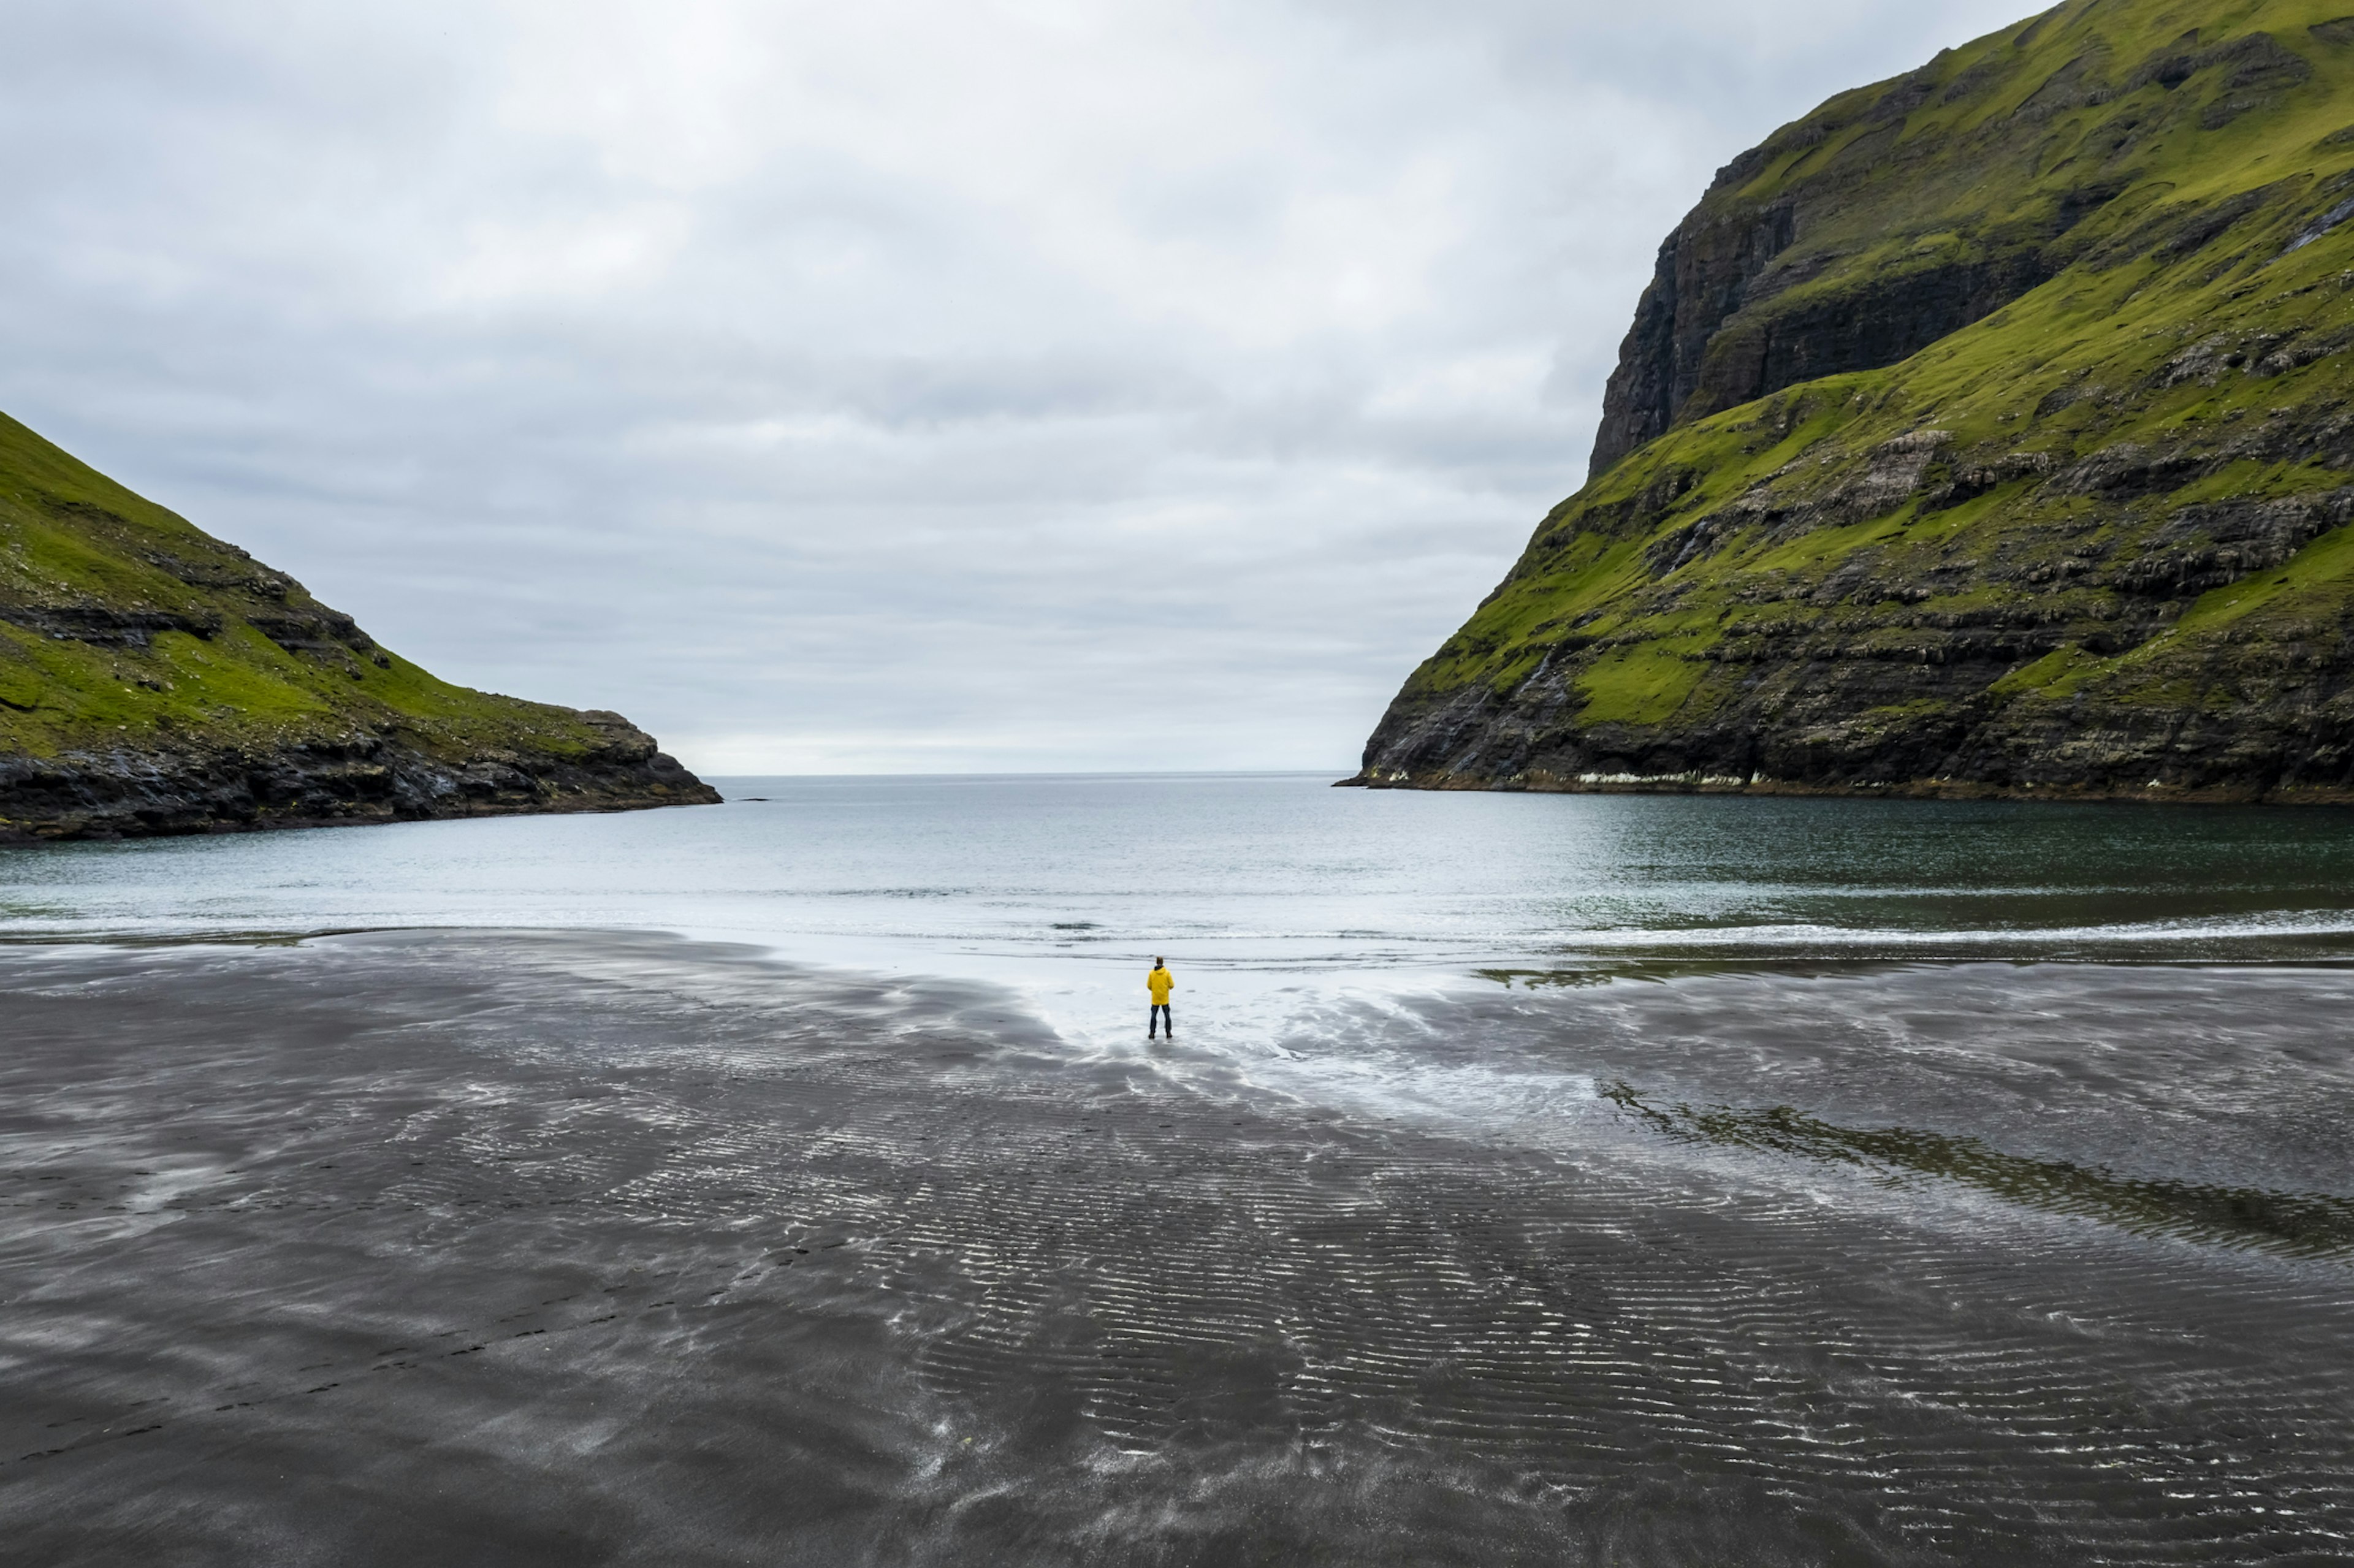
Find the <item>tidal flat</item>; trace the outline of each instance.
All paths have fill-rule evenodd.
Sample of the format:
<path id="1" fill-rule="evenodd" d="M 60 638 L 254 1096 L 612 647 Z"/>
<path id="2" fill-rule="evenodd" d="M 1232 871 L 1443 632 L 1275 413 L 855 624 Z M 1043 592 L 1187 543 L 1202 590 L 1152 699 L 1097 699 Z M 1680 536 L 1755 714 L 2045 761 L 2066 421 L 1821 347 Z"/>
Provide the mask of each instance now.
<path id="1" fill-rule="evenodd" d="M 64 1563 L 1796 1563 L 2338 1562 L 2354 1551 L 2354 1263 L 2346 1210 L 2354 970 L 2324 965 L 1816 963 L 1326 999 L 1283 1048 L 1246 1057 L 1206 1035 L 1158 1052 L 1077 1044 L 1004 985 L 787 964 L 755 948 L 628 932 L 438 929 L 257 942 L 0 948 L 0 1527 L 17 1562 Z"/>

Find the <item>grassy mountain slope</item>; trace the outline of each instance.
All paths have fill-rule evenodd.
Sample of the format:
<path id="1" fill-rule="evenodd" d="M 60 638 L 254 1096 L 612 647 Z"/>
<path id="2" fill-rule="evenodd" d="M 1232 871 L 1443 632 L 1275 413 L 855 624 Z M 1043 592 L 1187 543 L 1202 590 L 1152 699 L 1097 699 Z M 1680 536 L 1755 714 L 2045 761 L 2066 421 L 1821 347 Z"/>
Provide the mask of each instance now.
<path id="1" fill-rule="evenodd" d="M 299 584 L 101 475 L 5 416 L 0 416 L 0 838 L 104 835 L 534 810 L 614 809 L 717 799 L 619 715 L 535 704 L 451 686 L 376 645 L 347 617 L 319 603 Z"/>
<path id="2" fill-rule="evenodd" d="M 1363 782 L 1430 787 L 1744 789 L 2291 800 L 2354 800 L 2354 19 L 2348 0 L 2075 0 L 1888 81 L 1839 96 L 1732 164 L 1669 243 L 1614 375 L 1589 484 L 1547 517 L 1501 586 L 1405 684 L 1367 747 Z"/>

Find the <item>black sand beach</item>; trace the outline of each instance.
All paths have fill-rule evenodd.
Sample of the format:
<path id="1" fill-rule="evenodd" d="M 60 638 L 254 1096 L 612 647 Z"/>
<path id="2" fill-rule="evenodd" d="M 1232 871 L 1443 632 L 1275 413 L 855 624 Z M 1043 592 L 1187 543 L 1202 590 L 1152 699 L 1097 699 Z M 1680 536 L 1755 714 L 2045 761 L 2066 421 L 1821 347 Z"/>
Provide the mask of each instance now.
<path id="1" fill-rule="evenodd" d="M 1333 1022 L 1444 1088 L 1408 1091 L 1300 1047 L 1265 1077 L 1203 1055 L 1085 1056 L 986 985 L 858 980 L 654 936 L 437 932 L 246 946 L 6 948 L 0 977 L 0 1540 L 25 1563 L 2334 1563 L 2354 1552 L 2354 1250 L 2345 970 L 1952 967 L 1540 987 Z"/>

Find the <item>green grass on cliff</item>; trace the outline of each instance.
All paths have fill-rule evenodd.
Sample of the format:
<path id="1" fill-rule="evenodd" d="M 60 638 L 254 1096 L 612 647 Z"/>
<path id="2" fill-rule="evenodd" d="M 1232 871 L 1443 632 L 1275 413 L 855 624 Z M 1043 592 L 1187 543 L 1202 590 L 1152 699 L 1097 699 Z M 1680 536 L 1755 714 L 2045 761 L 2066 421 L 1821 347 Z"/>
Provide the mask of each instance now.
<path id="1" fill-rule="evenodd" d="M 1505 696 L 1542 670 L 1570 673 L 1585 724 L 1688 725 L 1737 698 L 1755 700 L 1756 677 L 1723 655 L 1761 636 L 1899 654 L 1904 643 L 2032 613 L 2084 633 L 2070 647 L 1989 672 L 1986 697 L 1999 703 L 2206 703 L 2218 688 L 2195 673 L 2225 641 L 2293 644 L 2354 604 L 2354 537 L 2326 532 L 2284 566 L 2204 594 L 2136 646 L 2105 649 L 2096 629 L 2135 609 L 2088 565 L 2159 549 L 2165 527 L 2201 503 L 2307 496 L 2354 484 L 2323 438 L 2354 405 L 2354 220 L 2296 243 L 2354 193 L 2354 0 L 2073 0 L 2048 14 L 1946 53 L 1913 76 L 1841 95 L 1767 142 L 1747 176 L 1710 201 L 1766 202 L 1850 158 L 1843 206 L 1818 215 L 1803 243 L 1835 254 L 1819 276 L 1776 299 L 1776 311 L 1840 297 L 2047 220 L 2064 193 L 2095 187 L 2107 198 L 2060 242 L 2071 260 L 2050 281 L 1894 366 L 1807 382 L 1678 426 L 1609 468 L 1546 518 L 1502 586 L 1407 683 L 1400 703 L 1425 705 L 1477 684 Z M 2123 498 L 2056 482 L 2070 466 L 2137 450 L 2179 456 L 2182 471 Z M 1939 441 L 1919 483 L 1875 508 L 1851 499 L 1893 440 Z M 1720 541 L 1670 572 L 1654 558 L 1697 522 L 1716 518 Z M 1918 106 L 1893 120 L 1872 108 L 1901 90 Z M 1740 507 L 1760 500 L 1783 507 L 1778 521 Z M 2322 432 L 2302 445 L 2267 431 Z"/>
<path id="2" fill-rule="evenodd" d="M 314 648 L 283 648 L 254 622 L 282 630 L 331 616 L 298 584 L 103 476 L 12 419 L 0 415 L 0 752 L 41 757 L 122 748 L 145 752 L 196 747 L 261 750 L 298 742 L 334 742 L 358 731 L 395 734 L 425 750 L 454 757 L 501 747 L 574 758 L 591 749 L 599 736 L 571 710 L 454 687 L 359 637 Z M 123 620 L 151 622 L 143 638 L 122 633 Z"/>

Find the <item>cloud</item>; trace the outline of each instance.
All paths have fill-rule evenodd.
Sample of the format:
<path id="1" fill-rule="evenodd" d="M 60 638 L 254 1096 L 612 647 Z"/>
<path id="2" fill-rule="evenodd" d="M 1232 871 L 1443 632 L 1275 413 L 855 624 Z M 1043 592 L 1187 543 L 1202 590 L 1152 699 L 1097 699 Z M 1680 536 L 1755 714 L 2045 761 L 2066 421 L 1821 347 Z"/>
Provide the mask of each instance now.
<path id="1" fill-rule="evenodd" d="M 351 4 L 61 0 L 13 13 L 12 225 L 0 238 L 0 406 L 175 510 L 296 575 L 401 652 L 465 683 L 627 712 L 709 770 L 1346 766 L 1397 683 L 1494 583 L 1544 509 L 1578 483 L 1606 374 L 1658 242 L 1723 160 L 1818 101 L 2012 19 L 2008 5 L 1893 0 L 1415 3 L 994 3 Z"/>

